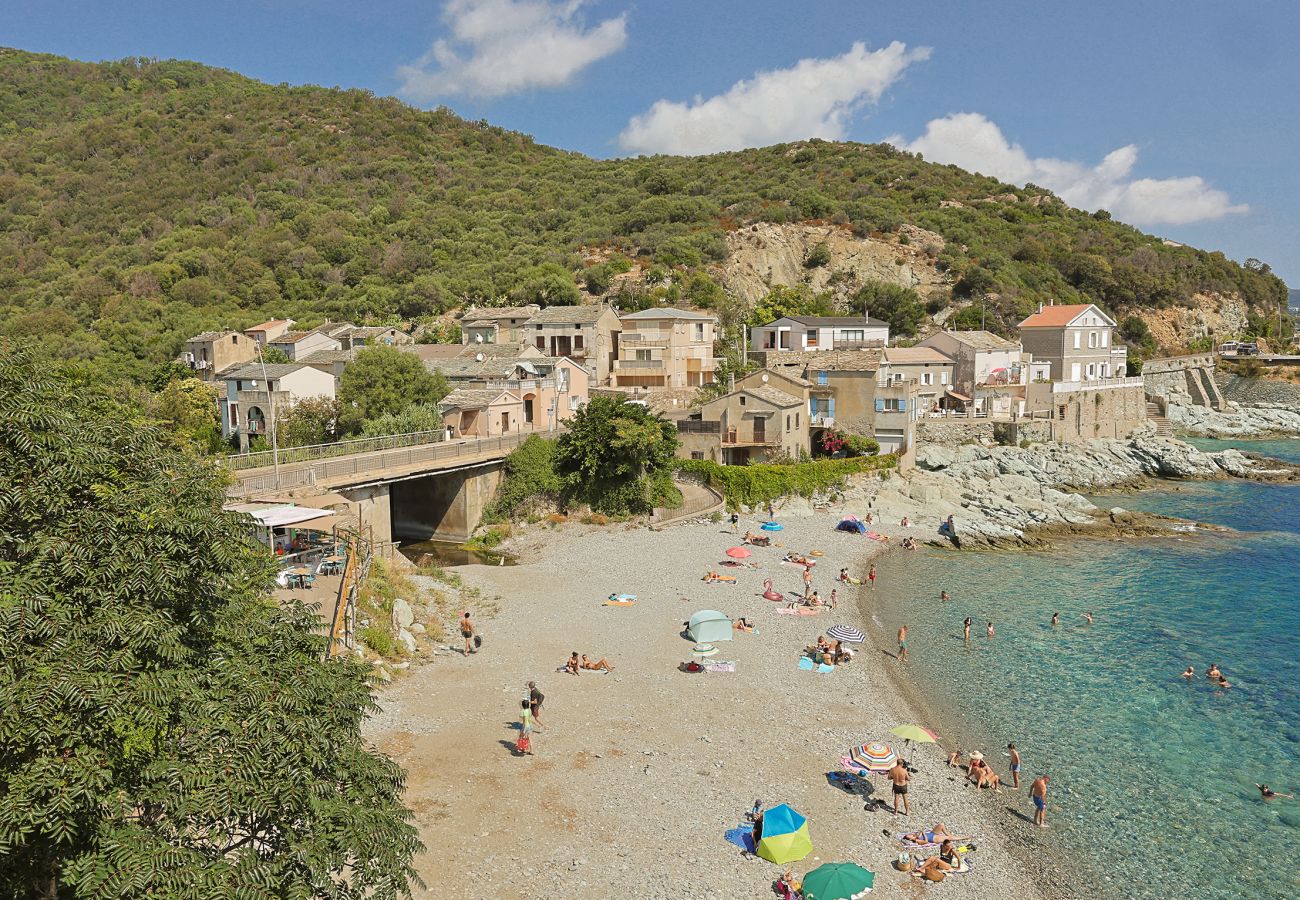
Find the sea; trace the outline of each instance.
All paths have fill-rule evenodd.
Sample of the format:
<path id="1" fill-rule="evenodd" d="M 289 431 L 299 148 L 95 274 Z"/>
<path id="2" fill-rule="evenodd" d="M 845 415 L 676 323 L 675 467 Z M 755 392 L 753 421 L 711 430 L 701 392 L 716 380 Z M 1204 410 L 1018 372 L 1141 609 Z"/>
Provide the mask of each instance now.
<path id="1" fill-rule="evenodd" d="M 1233 533 L 1197 532 L 1151 539 L 1074 541 L 1050 551 L 967 553 L 934 551 L 892 554 L 867 614 L 885 634 L 909 624 L 907 673 L 941 721 L 944 745 L 983 750 L 999 774 L 1008 774 L 1007 744 L 1014 741 L 1023 757 L 1022 789 L 996 798 L 1026 829 L 1032 828 L 1028 784 L 1038 773 L 1050 774 L 1049 827 L 1041 836 L 1056 851 L 1068 853 L 1088 876 L 1081 897 L 1300 898 L 1300 800 L 1263 801 L 1255 783 L 1300 795 L 1300 485 L 1228 481 L 1167 483 L 1158 489 L 1094 499 L 1102 506 L 1121 506 L 1227 526 Z M 1203 450 L 1234 447 L 1300 463 L 1300 441 L 1200 441 Z M 1215 662 L 1232 686 L 1220 691 L 1203 674 Z M 972 642 L 962 642 L 964 617 L 973 617 Z M 1197 673 L 1190 681 L 1180 675 L 1189 664 Z"/>

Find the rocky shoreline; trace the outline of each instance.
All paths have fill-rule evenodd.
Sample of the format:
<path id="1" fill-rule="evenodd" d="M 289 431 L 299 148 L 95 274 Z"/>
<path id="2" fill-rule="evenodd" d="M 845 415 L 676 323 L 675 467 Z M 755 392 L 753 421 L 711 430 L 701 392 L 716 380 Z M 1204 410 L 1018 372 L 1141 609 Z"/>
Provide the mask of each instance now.
<path id="1" fill-rule="evenodd" d="M 1183 433 L 1213 438 L 1243 437 L 1248 438 L 1294 438 L 1300 435 L 1300 413 L 1293 406 L 1277 403 L 1238 404 L 1229 402 L 1229 410 L 1221 412 L 1206 407 L 1188 404 L 1169 404 L 1166 416 L 1174 428 Z"/>

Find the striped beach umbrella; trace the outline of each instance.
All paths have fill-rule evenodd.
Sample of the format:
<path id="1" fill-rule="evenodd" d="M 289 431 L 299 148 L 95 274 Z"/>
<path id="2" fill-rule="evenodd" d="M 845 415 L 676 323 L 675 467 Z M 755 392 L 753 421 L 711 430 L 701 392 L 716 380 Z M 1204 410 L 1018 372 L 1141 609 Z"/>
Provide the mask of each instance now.
<path id="1" fill-rule="evenodd" d="M 889 744 L 877 741 L 854 747 L 845 758 L 855 767 L 872 772 L 883 772 L 891 769 L 899 757 Z"/>
<path id="2" fill-rule="evenodd" d="M 826 633 L 829 638 L 850 643 L 861 643 L 865 641 L 866 637 L 862 632 L 852 626 L 844 624 L 835 624 L 830 627 Z"/>

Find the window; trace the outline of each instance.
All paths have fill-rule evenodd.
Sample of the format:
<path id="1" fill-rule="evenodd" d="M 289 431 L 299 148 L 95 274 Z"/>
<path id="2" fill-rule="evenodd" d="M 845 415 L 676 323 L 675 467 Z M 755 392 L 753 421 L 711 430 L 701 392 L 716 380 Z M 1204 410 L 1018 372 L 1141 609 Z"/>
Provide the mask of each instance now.
<path id="1" fill-rule="evenodd" d="M 1100 334 L 1100 345 L 1103 349 L 1109 346 L 1109 330 L 1103 330 Z"/>
<path id="2" fill-rule="evenodd" d="M 568 386 L 569 372 L 566 368 L 556 368 L 558 390 L 561 392 L 567 392 L 569 388 Z"/>
<path id="3" fill-rule="evenodd" d="M 796 412 L 795 417 L 795 427 L 796 429 L 800 427 L 800 413 Z"/>
<path id="4" fill-rule="evenodd" d="M 921 375 L 921 384 L 928 386 L 933 384 L 933 373 L 929 372 L 923 372 Z"/>
<path id="5" fill-rule="evenodd" d="M 1088 346 L 1091 350 L 1097 348 L 1098 344 L 1098 337 L 1096 332 L 1089 332 L 1088 337 Z"/>
<path id="6" fill-rule="evenodd" d="M 786 414 L 785 419 L 785 430 L 789 431 L 791 427 L 791 419 L 789 414 Z"/>
<path id="7" fill-rule="evenodd" d="M 945 371 L 940 371 L 940 385 L 948 385 L 948 373 Z"/>
<path id="8" fill-rule="evenodd" d="M 583 335 L 579 334 L 574 337 L 573 341 L 573 345 L 575 350 L 580 350 L 584 349 L 584 339 Z"/>
<path id="9" fill-rule="evenodd" d="M 580 398 L 575 395 L 569 398 L 569 409 L 572 411 L 577 411 L 580 406 Z"/>
<path id="10" fill-rule="evenodd" d="M 696 323 L 694 327 L 694 339 L 697 341 L 704 341 L 704 323 Z"/>
<path id="11" fill-rule="evenodd" d="M 865 331 L 860 329 L 858 330 L 846 330 L 842 331 L 842 339 L 847 342 L 863 342 L 865 339 Z"/>
<path id="12" fill-rule="evenodd" d="M 876 403 L 876 412 L 898 412 L 906 410 L 906 401 L 901 399 L 893 398 L 877 398 Z"/>
<path id="13" fill-rule="evenodd" d="M 1081 345 L 1081 332 L 1075 331 L 1073 334 L 1073 349 L 1080 349 Z"/>
<path id="14" fill-rule="evenodd" d="M 818 334 L 816 330 L 806 330 L 806 346 L 813 347 L 818 346 Z"/>
<path id="15" fill-rule="evenodd" d="M 746 398 L 743 394 L 738 397 L 740 407 L 746 405 Z"/>
<path id="16" fill-rule="evenodd" d="M 701 451 L 691 451 L 691 460 L 704 460 L 704 453 Z"/>
<path id="17" fill-rule="evenodd" d="M 1066 417 L 1066 412 L 1067 408 L 1064 404 L 1058 407 L 1058 416 L 1059 420 L 1064 421 Z"/>
<path id="18" fill-rule="evenodd" d="M 538 350 L 545 351 L 545 339 L 542 335 L 538 335 L 535 342 Z"/>
<path id="19" fill-rule="evenodd" d="M 650 361 L 652 358 L 650 349 L 638 349 L 633 352 L 635 352 L 635 359 L 639 361 Z"/>
<path id="20" fill-rule="evenodd" d="M 818 371 L 816 383 L 823 386 L 828 384 L 828 371 Z"/>
<path id="21" fill-rule="evenodd" d="M 903 373 L 899 372 L 897 373 L 893 373 L 892 377 L 892 381 L 897 384 L 903 382 Z"/>
<path id="22" fill-rule="evenodd" d="M 1090 379 L 1094 378 L 1096 374 L 1096 364 L 1090 362 L 1087 366 L 1087 378 Z"/>
<path id="23" fill-rule="evenodd" d="M 229 406 L 229 424 L 231 429 L 237 429 L 239 424 L 238 409 L 238 404 L 232 402 Z"/>
<path id="24" fill-rule="evenodd" d="M 1102 378 L 1109 377 L 1109 363 L 1102 363 L 1100 366 L 1100 373 Z"/>

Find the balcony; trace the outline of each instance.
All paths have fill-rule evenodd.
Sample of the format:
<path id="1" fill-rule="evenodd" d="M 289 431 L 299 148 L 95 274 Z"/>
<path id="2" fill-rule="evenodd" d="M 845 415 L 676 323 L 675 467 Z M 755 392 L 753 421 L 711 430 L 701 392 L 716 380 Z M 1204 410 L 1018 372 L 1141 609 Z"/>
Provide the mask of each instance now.
<path id="1" fill-rule="evenodd" d="M 753 430 L 748 435 L 741 430 L 733 427 L 728 429 L 722 436 L 721 442 L 723 447 L 761 446 L 777 446 L 781 443 L 776 435 L 768 436 L 765 430 Z"/>
<path id="2" fill-rule="evenodd" d="M 835 339 L 831 343 L 832 349 L 837 350 L 847 350 L 876 349 L 885 347 L 885 341 L 878 339 L 863 339 L 859 340 Z M 810 349 L 815 348 L 815 345 L 810 345 Z"/>
<path id="3" fill-rule="evenodd" d="M 618 340 L 620 346 L 625 346 L 643 348 L 667 348 L 671 341 L 655 333 L 622 332 Z"/>
<path id="4" fill-rule="evenodd" d="M 614 361 L 614 370 L 619 371 L 627 370 L 629 374 L 646 375 L 661 373 L 665 370 L 665 364 L 663 360 L 618 359 Z"/>

